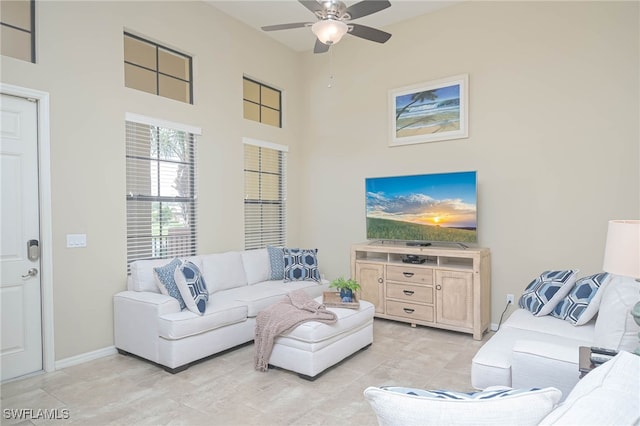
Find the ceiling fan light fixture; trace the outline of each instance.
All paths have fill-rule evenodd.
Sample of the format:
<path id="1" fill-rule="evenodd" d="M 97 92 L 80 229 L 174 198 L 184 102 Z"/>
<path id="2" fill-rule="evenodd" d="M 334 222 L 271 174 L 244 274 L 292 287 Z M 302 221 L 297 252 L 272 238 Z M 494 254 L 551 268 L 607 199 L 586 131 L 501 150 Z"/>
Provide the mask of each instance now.
<path id="1" fill-rule="evenodd" d="M 348 26 L 344 22 L 332 19 L 326 19 L 318 21 L 312 25 L 311 29 L 318 39 L 321 42 L 327 45 L 331 45 L 339 42 L 344 35 L 348 32 Z"/>

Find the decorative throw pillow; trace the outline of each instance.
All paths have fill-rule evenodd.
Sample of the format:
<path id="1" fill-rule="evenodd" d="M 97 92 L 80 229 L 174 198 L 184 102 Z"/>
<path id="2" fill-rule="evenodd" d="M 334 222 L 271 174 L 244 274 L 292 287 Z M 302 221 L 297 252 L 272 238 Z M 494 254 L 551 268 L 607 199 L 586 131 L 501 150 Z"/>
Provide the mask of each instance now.
<path id="1" fill-rule="evenodd" d="M 557 388 L 531 389 L 506 389 L 469 393 L 442 391 L 430 391 L 398 387 L 368 387 L 364 392 L 364 396 L 372 407 L 377 417 L 379 425 L 443 425 L 447 424 L 466 425 L 495 425 L 500 424 L 537 425 L 554 407 L 563 394 Z"/>
<path id="2" fill-rule="evenodd" d="M 319 282 L 321 279 L 318 267 L 317 256 L 317 249 L 308 249 L 286 248 L 284 250 L 284 282 L 308 280 Z"/>
<path id="3" fill-rule="evenodd" d="M 603 292 L 594 329 L 593 346 L 632 352 L 638 347 L 638 337 L 640 330 L 640 326 L 634 322 L 634 318 L 630 313 L 639 297 L 640 291 L 640 283 L 631 277 L 613 275 L 602 291 Z"/>
<path id="4" fill-rule="evenodd" d="M 574 325 L 583 325 L 592 319 L 598 311 L 602 292 L 598 290 L 610 279 L 610 275 L 605 272 L 601 273 L 581 278 L 577 280 L 571 292 L 555 306 L 550 315 L 567 321 Z"/>
<path id="5" fill-rule="evenodd" d="M 209 294 L 202 274 L 198 266 L 189 260 L 185 260 L 175 271 L 175 281 L 188 309 L 193 312 L 200 315 L 204 314 L 209 297 Z"/>
<path id="6" fill-rule="evenodd" d="M 266 246 L 269 254 L 271 271 L 270 280 L 284 280 L 284 250 L 282 247 Z"/>
<path id="7" fill-rule="evenodd" d="M 571 290 L 575 281 L 577 270 L 557 270 L 553 271 L 545 271 L 528 284 L 519 300 L 519 306 L 530 311 L 536 316 L 543 316 L 549 314 L 560 300 L 562 300 Z"/>
<path id="8" fill-rule="evenodd" d="M 175 272 L 182 262 L 179 258 L 174 258 L 171 262 L 163 266 L 154 268 L 154 273 L 157 281 L 158 287 L 163 294 L 171 296 L 178 300 L 181 309 L 185 309 L 185 302 L 182 297 L 174 277 Z"/>

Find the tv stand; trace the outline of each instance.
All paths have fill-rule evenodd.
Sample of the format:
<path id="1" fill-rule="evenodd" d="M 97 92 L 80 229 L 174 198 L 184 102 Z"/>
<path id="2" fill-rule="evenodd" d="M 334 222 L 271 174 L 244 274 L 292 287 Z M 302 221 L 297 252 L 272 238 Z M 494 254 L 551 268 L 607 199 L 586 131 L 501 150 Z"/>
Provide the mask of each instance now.
<path id="1" fill-rule="evenodd" d="M 474 339 L 481 340 L 484 332 L 490 327 L 491 303 L 491 256 L 488 248 L 466 248 L 433 246 L 429 247 L 409 247 L 403 243 L 394 245 L 379 242 L 354 245 L 351 250 L 351 275 L 361 286 L 360 298 L 374 304 L 376 317 L 409 323 L 413 327 L 420 325 L 468 333 L 472 334 Z M 406 259 L 413 260 L 407 264 Z"/>
<path id="2" fill-rule="evenodd" d="M 425 247 L 430 246 L 433 244 L 429 242 L 416 242 L 408 241 L 410 242 L 406 242 L 406 245 L 410 247 Z"/>

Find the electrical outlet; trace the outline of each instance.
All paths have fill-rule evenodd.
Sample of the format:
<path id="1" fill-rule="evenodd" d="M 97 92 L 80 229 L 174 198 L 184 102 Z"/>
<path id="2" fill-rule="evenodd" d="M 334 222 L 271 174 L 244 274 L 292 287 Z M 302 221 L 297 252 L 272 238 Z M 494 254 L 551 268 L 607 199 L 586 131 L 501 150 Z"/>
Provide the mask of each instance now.
<path id="1" fill-rule="evenodd" d="M 512 304 L 514 304 L 514 295 L 512 294 L 508 294 L 507 293 L 506 298 L 507 303 Z"/>

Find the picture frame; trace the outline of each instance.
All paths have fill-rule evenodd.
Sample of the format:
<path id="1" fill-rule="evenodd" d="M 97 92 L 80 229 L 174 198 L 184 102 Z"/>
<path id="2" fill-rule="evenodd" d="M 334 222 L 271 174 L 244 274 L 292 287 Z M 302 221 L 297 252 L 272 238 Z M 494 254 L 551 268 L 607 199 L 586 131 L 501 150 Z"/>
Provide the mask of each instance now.
<path id="1" fill-rule="evenodd" d="M 468 73 L 396 89 L 389 90 L 390 146 L 396 146 L 468 138 Z"/>

